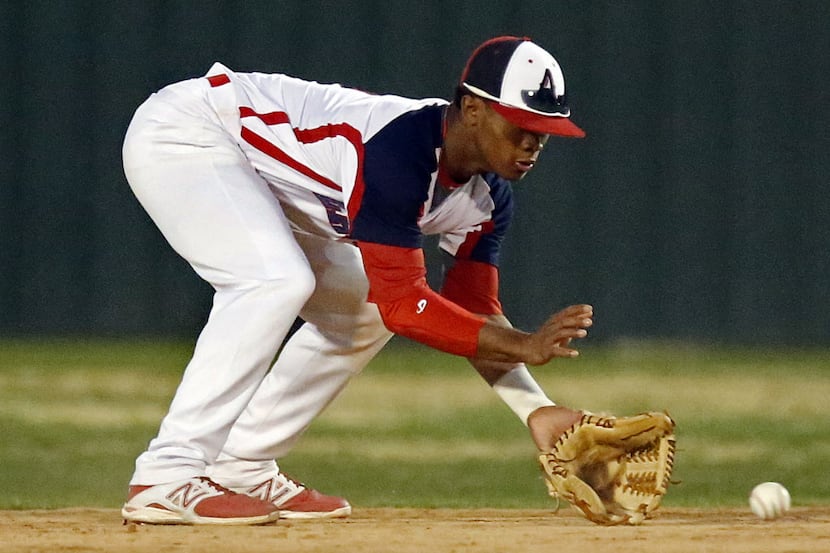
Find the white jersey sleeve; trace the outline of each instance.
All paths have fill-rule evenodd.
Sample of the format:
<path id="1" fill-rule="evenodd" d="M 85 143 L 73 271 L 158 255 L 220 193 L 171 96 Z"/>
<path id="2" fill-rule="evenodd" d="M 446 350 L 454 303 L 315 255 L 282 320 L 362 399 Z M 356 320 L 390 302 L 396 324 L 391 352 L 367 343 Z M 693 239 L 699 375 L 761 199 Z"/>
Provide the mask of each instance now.
<path id="1" fill-rule="evenodd" d="M 337 84 L 323 84 L 279 74 L 251 73 L 235 73 L 220 63 L 213 65 L 206 76 L 212 85 L 210 100 L 227 130 L 233 134 L 256 169 L 275 187 L 290 187 L 290 183 L 301 184 L 321 194 L 338 192 L 344 204 L 348 203 L 359 175 L 363 145 L 391 121 L 403 114 L 428 105 L 445 104 L 443 99 L 415 100 L 392 95 L 374 95 Z"/>

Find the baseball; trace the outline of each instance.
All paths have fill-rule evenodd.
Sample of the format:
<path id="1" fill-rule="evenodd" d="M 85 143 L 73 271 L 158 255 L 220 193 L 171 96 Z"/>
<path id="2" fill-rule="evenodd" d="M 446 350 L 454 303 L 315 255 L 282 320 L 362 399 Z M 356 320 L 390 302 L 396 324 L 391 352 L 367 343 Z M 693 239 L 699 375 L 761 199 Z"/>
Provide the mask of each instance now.
<path id="1" fill-rule="evenodd" d="M 754 487 L 749 498 L 749 503 L 752 511 L 760 518 L 765 520 L 776 518 L 791 508 L 791 498 L 787 489 L 779 483 L 775 482 L 764 482 Z"/>

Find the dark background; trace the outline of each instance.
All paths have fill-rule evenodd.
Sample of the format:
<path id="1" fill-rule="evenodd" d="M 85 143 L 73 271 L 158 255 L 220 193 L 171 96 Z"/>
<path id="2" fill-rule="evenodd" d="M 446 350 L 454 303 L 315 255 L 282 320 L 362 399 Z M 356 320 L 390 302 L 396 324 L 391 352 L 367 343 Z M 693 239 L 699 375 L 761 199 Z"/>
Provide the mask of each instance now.
<path id="1" fill-rule="evenodd" d="M 1 2 L 0 14 L 0 334 L 7 336 L 86 335 L 114 336 L 195 335 L 209 310 L 211 292 L 168 247 L 130 192 L 121 170 L 120 145 L 133 111 L 150 93 L 173 81 L 204 74 L 214 60 L 240 71 L 284 72 L 304 78 L 414 97 L 449 95 L 472 48 L 499 33 L 527 35 L 552 52 L 564 68 L 575 121 L 589 133 L 585 140 L 552 139 L 535 171 L 517 187 L 518 216 L 502 259 L 503 300 L 508 314 L 518 326 L 535 327 L 550 312 L 572 302 L 590 302 L 596 307 L 595 339 L 650 337 L 742 343 L 830 344 L 830 200 L 828 194 L 830 99 L 830 2 L 668 1 L 413 1 L 183 2 L 114 0 L 109 2 Z"/>

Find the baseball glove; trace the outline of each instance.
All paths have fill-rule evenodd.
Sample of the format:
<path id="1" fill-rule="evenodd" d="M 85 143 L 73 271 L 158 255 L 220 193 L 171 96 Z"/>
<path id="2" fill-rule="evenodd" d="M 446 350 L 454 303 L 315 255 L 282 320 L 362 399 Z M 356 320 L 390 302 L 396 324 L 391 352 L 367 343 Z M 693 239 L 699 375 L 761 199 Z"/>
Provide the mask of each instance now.
<path id="1" fill-rule="evenodd" d="M 603 417 L 585 413 L 581 419 L 562 435 L 551 451 L 538 455 L 549 493 L 552 497 L 566 500 L 592 522 L 603 525 L 639 524 L 657 508 L 670 483 L 675 451 L 674 422 L 666 413 L 652 412 L 629 417 Z"/>

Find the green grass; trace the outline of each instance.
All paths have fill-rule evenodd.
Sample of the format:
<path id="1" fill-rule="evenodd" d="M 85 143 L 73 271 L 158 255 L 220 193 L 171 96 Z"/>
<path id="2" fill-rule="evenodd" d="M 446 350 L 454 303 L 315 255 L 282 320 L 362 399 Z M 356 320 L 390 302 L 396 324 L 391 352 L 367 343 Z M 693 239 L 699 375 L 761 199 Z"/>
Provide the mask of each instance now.
<path id="1" fill-rule="evenodd" d="M 702 347 L 677 343 L 630 342 L 613 345 L 582 347 L 583 356 L 533 370 L 553 399 L 574 407 L 624 414 L 653 409 L 667 409 L 678 422 L 678 455 L 674 485 L 664 503 L 668 505 L 704 507 L 744 505 L 750 487 L 764 480 L 779 480 L 790 489 L 795 504 L 830 503 L 830 484 L 824 472 L 830 461 L 830 351 Z M 315 423 L 282 465 L 287 472 L 323 490 L 347 496 L 357 506 L 394 506 L 551 508 L 533 458 L 535 451 L 524 427 L 462 360 L 400 341 L 385 349 Z M 77 506 L 117 507 L 122 501 L 135 458 L 152 438 L 174 392 L 190 352 L 189 343 L 64 340 L 46 341 L 0 340 L 0 508 L 26 509 Z"/>

